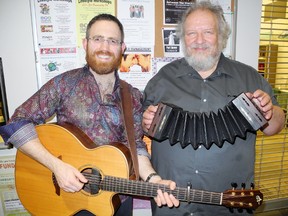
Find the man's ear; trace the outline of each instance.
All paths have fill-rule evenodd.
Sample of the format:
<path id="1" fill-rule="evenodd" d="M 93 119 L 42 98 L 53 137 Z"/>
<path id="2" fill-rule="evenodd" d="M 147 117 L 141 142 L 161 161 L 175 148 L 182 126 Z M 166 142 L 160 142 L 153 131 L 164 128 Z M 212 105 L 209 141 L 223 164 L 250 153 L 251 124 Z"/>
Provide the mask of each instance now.
<path id="1" fill-rule="evenodd" d="M 85 51 L 87 51 L 87 47 L 88 41 L 85 37 L 83 40 L 82 38 L 82 45 Z"/>
<path id="2" fill-rule="evenodd" d="M 123 47 L 121 47 L 122 49 L 122 53 L 123 55 L 126 50 L 126 44 L 123 42 L 121 46 Z"/>

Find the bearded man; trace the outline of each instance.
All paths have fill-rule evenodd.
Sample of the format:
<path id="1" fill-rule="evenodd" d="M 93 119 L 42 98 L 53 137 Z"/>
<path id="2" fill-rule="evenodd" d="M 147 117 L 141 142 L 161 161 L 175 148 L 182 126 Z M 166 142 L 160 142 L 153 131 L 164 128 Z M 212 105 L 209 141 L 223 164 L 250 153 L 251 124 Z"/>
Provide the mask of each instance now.
<path id="1" fill-rule="evenodd" d="M 284 126 L 284 112 L 279 106 L 268 82 L 253 68 L 225 57 L 221 52 L 225 47 L 230 32 L 229 27 L 225 20 L 222 7 L 209 1 L 195 1 L 183 16 L 177 32 L 184 48 L 185 57 L 170 63 L 163 67 L 148 83 L 144 91 L 144 111 L 142 124 L 145 131 L 149 130 L 157 108 L 157 104 L 161 102 L 175 105 L 193 113 L 205 113 L 208 117 L 210 112 L 216 113 L 220 109 L 224 108 L 230 101 L 243 92 L 258 105 L 268 123 L 261 128 L 264 134 L 271 135 L 278 133 Z M 165 179 L 171 179 L 180 187 L 187 187 L 191 182 L 192 188 L 214 192 L 223 192 L 231 187 L 232 182 L 249 185 L 253 183 L 254 173 L 255 147 L 256 133 L 248 132 L 245 139 L 237 137 L 233 143 L 225 142 L 221 148 L 214 144 L 208 149 L 201 145 L 196 150 L 190 145 L 183 147 L 178 143 L 170 143 L 168 139 L 161 141 L 153 140 L 151 148 L 152 156 L 152 164 L 156 170 L 158 175 Z M 170 205 L 159 208 L 152 202 L 153 215 L 162 216 L 179 215 L 208 216 L 249 215 L 248 211 L 231 211 L 227 208 L 222 206 L 181 202 L 177 209 Z M 193 134 L 188 137 L 195 137 L 200 134 Z"/>
<path id="2" fill-rule="evenodd" d="M 122 110 L 120 88 L 120 80 L 117 73 L 125 48 L 123 26 L 116 17 L 108 14 L 100 14 L 92 19 L 87 26 L 86 37 L 83 41 L 83 46 L 86 52 L 86 66 L 65 72 L 51 79 L 39 90 L 31 97 L 16 109 L 7 125 L 0 128 L 0 133 L 6 143 L 11 143 L 20 151 L 26 154 L 48 168 L 53 173 L 56 178 L 57 185 L 63 190 L 70 193 L 79 192 L 87 182 L 93 180 L 86 177 L 75 167 L 52 154 L 43 145 L 39 139 L 35 129 L 35 125 L 43 124 L 54 115 L 56 115 L 58 124 L 63 125 L 69 123 L 79 128 L 97 145 L 104 145 L 117 142 L 128 145 L 124 122 L 122 116 Z M 152 178 L 151 174 L 156 171 L 152 168 L 146 146 L 142 139 L 143 133 L 141 124 L 142 116 L 142 96 L 139 90 L 129 85 L 131 94 L 134 124 L 135 141 L 137 150 L 140 177 L 144 180 Z M 115 214 L 126 216 L 132 215 L 132 197 L 121 196 L 122 203 Z M 42 212 L 43 215 L 63 215 L 60 209 L 56 209 L 52 206 L 47 208 L 47 212 Z M 155 199 L 159 205 L 165 204 L 171 202 L 171 198 L 167 201 L 160 190 L 158 195 Z M 82 210 L 86 207 L 81 206 L 71 213 L 79 215 L 93 215 L 91 212 Z M 175 188 L 175 183 L 163 180 L 154 176 L 154 181 L 171 185 L 171 189 Z M 43 204 L 35 200 L 35 209 Z M 178 201 L 172 199 L 174 205 L 177 205 Z M 103 209 L 111 207 L 109 202 L 109 206 L 101 206 Z M 100 215 L 101 209 L 98 208 L 99 212 L 92 212 Z M 103 155 L 103 157 L 111 157 L 111 155 Z M 28 209 L 33 214 L 33 208 Z M 79 153 L 75 151 L 75 156 Z M 93 164 L 93 160 L 88 162 Z"/>

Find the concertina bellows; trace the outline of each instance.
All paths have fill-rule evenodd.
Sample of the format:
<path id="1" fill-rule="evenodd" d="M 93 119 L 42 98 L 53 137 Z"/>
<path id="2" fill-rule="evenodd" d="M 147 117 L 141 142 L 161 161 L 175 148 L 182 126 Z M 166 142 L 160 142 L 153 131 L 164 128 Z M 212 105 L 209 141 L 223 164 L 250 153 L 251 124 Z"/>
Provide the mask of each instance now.
<path id="1" fill-rule="evenodd" d="M 208 149 L 214 144 L 221 148 L 225 141 L 233 144 L 237 136 L 245 140 L 247 131 L 254 132 L 267 123 L 266 119 L 265 119 L 255 103 L 254 103 L 243 93 L 242 93 L 231 101 L 222 109 L 218 109 L 217 113 L 213 112 L 207 113 L 195 113 L 186 111 L 172 104 L 162 103 L 158 104 L 158 108 L 149 130 L 148 131 L 148 136 L 159 141 L 162 141 L 168 138 L 171 145 L 178 143 L 184 148 L 190 144 L 196 149 L 201 145 Z"/>

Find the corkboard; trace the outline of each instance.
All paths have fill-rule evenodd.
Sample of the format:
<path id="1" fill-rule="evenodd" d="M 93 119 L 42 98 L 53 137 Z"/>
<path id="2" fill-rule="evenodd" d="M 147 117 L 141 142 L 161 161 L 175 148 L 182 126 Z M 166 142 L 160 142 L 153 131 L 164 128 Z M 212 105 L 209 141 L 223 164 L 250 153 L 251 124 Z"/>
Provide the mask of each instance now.
<path id="1" fill-rule="evenodd" d="M 163 45 L 162 38 L 162 28 L 164 27 L 168 27 L 163 25 L 163 0 L 159 0 L 155 1 L 155 45 L 154 56 L 157 57 L 163 57 L 164 55 L 163 48 L 162 43 Z"/>
<path id="2" fill-rule="evenodd" d="M 155 45 L 154 56 L 157 57 L 164 57 L 163 45 L 162 36 L 162 28 L 169 27 L 173 27 L 170 25 L 164 25 L 163 18 L 163 1 L 165 0 L 159 0 L 155 1 Z M 235 12 L 235 0 L 231 0 L 231 9 L 234 14 Z M 235 23 L 233 22 L 231 26 L 230 26 L 232 30 L 232 41 L 236 40 L 235 39 L 233 35 L 234 33 L 234 27 Z M 220 4 L 221 2 L 221 0 L 220 0 Z M 230 52 L 233 53 L 233 52 L 234 51 Z"/>

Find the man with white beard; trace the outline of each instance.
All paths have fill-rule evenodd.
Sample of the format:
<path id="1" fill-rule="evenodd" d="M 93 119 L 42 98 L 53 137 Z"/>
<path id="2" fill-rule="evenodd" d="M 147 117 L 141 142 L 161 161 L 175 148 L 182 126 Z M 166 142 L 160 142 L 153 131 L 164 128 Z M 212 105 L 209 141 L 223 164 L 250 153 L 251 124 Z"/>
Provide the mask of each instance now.
<path id="1" fill-rule="evenodd" d="M 193 113 L 205 113 L 216 112 L 223 108 L 233 99 L 243 92 L 258 105 L 268 123 L 260 129 L 267 135 L 279 133 L 284 126 L 284 112 L 278 105 L 270 85 L 255 69 L 239 62 L 228 59 L 222 53 L 230 33 L 229 27 L 224 18 L 222 9 L 219 5 L 213 4 L 209 1 L 197 1 L 191 5 L 184 14 L 178 28 L 177 32 L 184 48 L 185 58 L 174 61 L 161 68 L 159 72 L 149 81 L 144 91 L 144 111 L 142 125 L 145 132 L 149 130 L 159 102 L 173 104 Z M 211 148 L 207 149 L 201 145 L 195 150 L 191 145 L 183 147 L 178 143 L 172 145 L 168 139 L 162 141 L 152 140 L 151 155 L 152 164 L 158 174 L 158 178 L 170 179 L 176 182 L 178 187 L 186 187 L 190 182 L 193 189 L 218 192 L 223 192 L 231 187 L 231 183 L 235 182 L 239 184 L 244 183 L 248 186 L 254 181 L 255 144 L 256 133 L 248 132 L 245 139 L 237 137 L 233 143 L 225 141 L 222 147 L 212 144 Z M 248 215 L 247 211 L 240 212 L 236 209 L 232 212 L 227 208 L 222 206 L 180 202 L 180 206 L 176 208 L 171 205 L 163 206 L 159 209 L 156 205 L 162 204 L 152 202 L 153 215 L 161 216 L 180 215 L 207 216 Z"/>

